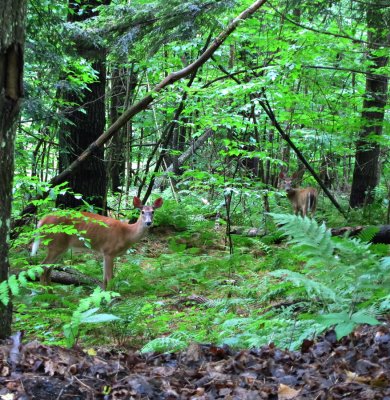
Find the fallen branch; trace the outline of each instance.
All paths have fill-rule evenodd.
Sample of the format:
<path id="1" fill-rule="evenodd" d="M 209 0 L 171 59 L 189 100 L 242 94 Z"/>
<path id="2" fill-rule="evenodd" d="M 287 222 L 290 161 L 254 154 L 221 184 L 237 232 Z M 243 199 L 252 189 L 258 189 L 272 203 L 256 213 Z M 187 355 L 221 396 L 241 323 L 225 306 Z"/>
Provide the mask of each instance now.
<path id="1" fill-rule="evenodd" d="M 52 268 L 51 275 L 51 282 L 56 283 L 68 285 L 83 286 L 87 285 L 88 286 L 102 286 L 102 282 L 99 280 L 84 274 L 74 268 L 68 267 L 57 266 Z M 22 271 L 18 270 L 14 270 L 10 272 L 17 275 Z"/>

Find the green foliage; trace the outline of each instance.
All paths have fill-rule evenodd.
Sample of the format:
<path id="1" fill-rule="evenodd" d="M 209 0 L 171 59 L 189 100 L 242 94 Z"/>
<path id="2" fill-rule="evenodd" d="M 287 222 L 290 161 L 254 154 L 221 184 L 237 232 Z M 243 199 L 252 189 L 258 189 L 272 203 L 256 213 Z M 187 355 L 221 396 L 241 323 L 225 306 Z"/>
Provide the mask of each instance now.
<path id="1" fill-rule="evenodd" d="M 358 236 L 359 239 L 363 242 L 370 242 L 379 231 L 379 227 L 375 226 L 369 226 L 362 230 Z"/>
<path id="2" fill-rule="evenodd" d="M 113 298 L 120 295 L 118 293 L 102 291 L 98 286 L 89 297 L 81 300 L 78 307 L 73 313 L 70 322 L 64 325 L 63 330 L 67 346 L 70 347 L 74 346 L 77 342 L 80 332 L 80 324 L 101 323 L 107 323 L 118 319 L 120 318 L 112 314 L 96 313 L 103 302 L 108 302 Z"/>
<path id="3" fill-rule="evenodd" d="M 282 228 L 277 232 L 266 212 L 268 208 L 277 213 L 290 209 L 290 204 L 277 189 L 277 176 L 281 167 L 296 171 L 300 166 L 262 110 L 259 101 L 267 97 L 279 123 L 321 176 L 327 175 L 338 200 L 347 210 L 355 144 L 365 122 L 361 115 L 368 69 L 373 60 L 367 55 L 367 43 L 360 40 L 367 32 L 363 6 L 340 2 L 336 6 L 321 1 L 300 3 L 300 25 L 295 25 L 279 13 L 292 16 L 296 2 L 287 3 L 276 9 L 265 4 L 265 11 L 244 22 L 197 72 L 194 80 L 183 79 L 162 92 L 150 108 L 132 118 L 129 124 L 126 182 L 138 186 L 111 197 L 120 210 L 128 208 L 129 195 L 151 180 L 154 163 L 163 153 L 173 159 L 209 128 L 214 136 L 193 154 L 173 180 L 179 202 L 167 199 L 155 218 L 156 226 L 173 226 L 182 232 L 156 236 L 159 243 L 142 242 L 130 251 L 131 264 L 118 262 L 112 286 L 125 297 L 123 309 L 111 309 L 122 318 L 98 327 L 123 343 L 128 336 L 137 344 L 152 343 L 151 349 L 174 349 L 191 340 L 225 342 L 238 346 L 256 346 L 272 341 L 287 347 L 297 347 L 302 337 L 312 335 L 332 323 L 341 335 L 360 322 L 371 321 L 373 305 L 382 313 L 389 309 L 389 268 L 388 247 L 367 244 L 375 229 L 370 227 L 357 239 L 332 238 L 325 225 L 291 216 L 271 214 Z M 66 2 L 29 2 L 25 67 L 26 97 L 15 147 L 16 163 L 12 211 L 15 218 L 35 196 L 50 192 L 47 198 L 33 201 L 41 215 L 53 210 L 55 197 L 66 192 L 66 183 L 52 189 L 46 182 L 58 173 L 58 152 L 66 150 L 58 142 L 58 129 L 72 111 L 85 112 L 83 105 L 65 101 L 61 94 L 67 91 L 80 94 L 97 78 L 92 59 L 75 55 L 75 48 L 99 48 L 105 55 L 108 75 L 118 68 L 121 77 L 129 77 L 125 99 L 118 95 L 116 107 L 121 114 L 128 101 L 134 104 L 169 74 L 192 63 L 227 22 L 249 3 L 233 1 L 116 1 L 98 6 L 96 16 L 85 22 L 69 23 L 67 16 L 73 12 Z M 65 325 L 68 345 L 80 338 L 86 322 L 103 318 L 97 312 L 108 299 L 76 306 L 85 292 L 78 288 L 65 289 L 56 285 L 51 293 L 36 284 L 27 283 L 23 274 L 0 284 L 0 300 L 6 303 L 12 294 L 17 294 L 17 324 L 43 340 L 61 343 L 62 337 L 58 327 Z M 388 218 L 389 194 L 388 186 L 389 164 L 380 159 L 381 181 L 374 191 L 375 203 L 349 213 L 349 222 L 381 224 Z M 231 195 L 231 223 L 239 225 L 260 228 L 268 235 L 262 239 L 233 236 L 234 255 L 226 253 L 226 193 Z M 11 245 L 11 265 L 25 268 L 30 263 L 25 249 L 35 232 L 28 226 Z M 327 226 L 340 226 L 344 222 L 325 197 L 321 195 L 317 216 L 327 221 Z M 77 258 L 80 270 L 101 275 L 96 259 L 90 256 Z M 195 294 L 207 298 L 203 304 L 182 305 L 181 298 Z M 168 132 L 174 119 L 174 136 L 180 137 L 177 143 L 164 142 L 164 132 Z M 389 137 L 376 135 L 369 139 L 385 148 L 389 146 Z M 99 341 L 99 330 L 85 336 L 85 341 Z M 52 228 L 73 235 L 72 226 Z M 302 185 L 317 185 L 306 173 Z M 289 245 L 274 246 L 285 235 Z M 220 228 L 209 218 L 220 217 Z M 390 66 L 384 66 L 379 72 L 385 76 Z M 177 116 L 178 103 L 183 105 L 182 114 Z M 376 50 L 376 54 L 385 54 L 385 47 Z M 318 314 L 331 317 L 316 320 Z"/>
<path id="4" fill-rule="evenodd" d="M 5 305 L 9 304 L 10 298 L 10 293 L 14 296 L 18 296 L 20 292 L 20 287 L 26 287 L 28 283 L 27 277 L 33 280 L 43 272 L 43 268 L 39 266 L 35 266 L 37 267 L 32 267 L 25 271 L 21 271 L 18 276 L 12 274 L 7 280 L 0 282 L 0 301 Z"/>
<path id="5" fill-rule="evenodd" d="M 337 313 L 331 313 L 318 316 L 316 320 L 322 327 L 327 328 L 331 326 L 335 326 L 337 338 L 340 338 L 349 334 L 350 334 L 357 325 L 362 324 L 376 325 L 380 323 L 372 314 L 364 310 L 360 310 L 352 314 L 350 314 L 344 311 Z"/>
<path id="6" fill-rule="evenodd" d="M 286 270 L 278 270 L 270 273 L 270 275 L 277 277 L 290 282 L 295 286 L 302 287 L 306 291 L 309 298 L 315 299 L 320 298 L 323 300 L 337 302 L 337 293 L 329 287 L 308 277 L 305 275 L 297 272 Z"/>
<path id="7" fill-rule="evenodd" d="M 326 328 L 331 325 L 335 325 L 338 336 L 349 334 L 358 323 L 368 323 L 373 324 L 378 322 L 370 313 L 369 304 L 379 304 L 382 300 L 383 290 L 389 281 L 387 261 L 382 261 L 374 254 L 370 252 L 370 245 L 357 239 L 348 239 L 332 238 L 323 223 L 320 227 L 316 221 L 291 215 L 284 215 L 272 214 L 277 224 L 283 224 L 280 228 L 288 237 L 294 251 L 298 252 L 306 261 L 306 274 L 283 270 L 274 271 L 271 275 L 288 280 L 296 286 L 304 287 L 310 297 L 317 296 L 326 304 L 326 309 L 340 310 L 341 311 L 321 315 L 316 321 Z"/>
<path id="8" fill-rule="evenodd" d="M 165 200 L 162 208 L 158 210 L 155 216 L 154 223 L 155 225 L 172 226 L 178 229 L 183 229 L 187 228 L 190 224 L 190 216 L 193 210 L 189 205 L 185 204 L 179 204 L 172 200 Z"/>
<path id="9" fill-rule="evenodd" d="M 313 264 L 319 263 L 327 265 L 334 263 L 334 249 L 335 247 L 331 239 L 330 232 L 326 227 L 324 223 L 320 225 L 314 220 L 307 218 L 302 218 L 296 215 L 280 214 L 273 214 L 269 214 L 274 218 L 275 222 L 279 225 L 279 229 L 286 235 L 288 235 L 288 243 L 292 244 L 299 252 L 307 258 L 309 266 Z"/>
<path id="10" fill-rule="evenodd" d="M 166 337 L 157 338 L 149 342 L 141 348 L 141 353 L 157 352 L 161 353 L 168 352 L 175 352 L 183 349 L 188 346 L 188 344 L 195 338 L 190 333 L 186 332 L 187 333 L 181 332 L 176 332 L 171 335 Z"/>

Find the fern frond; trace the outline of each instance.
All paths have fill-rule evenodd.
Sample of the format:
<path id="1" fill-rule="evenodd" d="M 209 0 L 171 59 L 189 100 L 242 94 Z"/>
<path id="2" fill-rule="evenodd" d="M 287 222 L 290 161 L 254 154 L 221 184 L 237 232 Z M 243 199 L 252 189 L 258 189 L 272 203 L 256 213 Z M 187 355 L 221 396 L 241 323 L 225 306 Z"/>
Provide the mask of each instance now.
<path id="1" fill-rule="evenodd" d="M 206 301 L 205 305 L 210 308 L 224 309 L 228 309 L 235 306 L 243 306 L 248 305 L 255 302 L 256 300 L 252 298 L 224 298 L 222 299 L 214 299 Z"/>
<path id="2" fill-rule="evenodd" d="M 368 226 L 362 230 L 357 236 L 357 238 L 361 240 L 363 242 L 369 243 L 379 231 L 380 229 L 379 227 L 375 226 Z"/>
<path id="3" fill-rule="evenodd" d="M 324 299 L 329 299 L 336 302 L 337 297 L 336 292 L 327 286 L 319 282 L 313 280 L 300 273 L 288 270 L 283 269 L 271 272 L 270 275 L 281 278 L 283 278 L 296 286 L 302 287 L 306 290 L 307 294 L 311 297 L 320 297 Z"/>
<path id="4" fill-rule="evenodd" d="M 0 283 L 0 301 L 6 306 L 7 306 L 10 300 L 9 291 L 8 281 L 4 281 Z"/>
<path id="5" fill-rule="evenodd" d="M 40 266 L 36 266 L 28 268 L 26 272 L 28 277 L 32 280 L 35 280 L 37 276 L 40 276 L 43 272 L 43 268 Z"/>
<path id="6" fill-rule="evenodd" d="M 279 226 L 279 228 L 285 235 L 289 237 L 288 243 L 292 244 L 300 250 L 302 254 L 309 258 L 311 264 L 321 261 L 321 264 L 328 263 L 333 261 L 334 244 L 332 240 L 330 231 L 326 227 L 324 223 L 320 225 L 313 219 L 298 217 L 300 216 L 285 214 L 275 214 L 271 213 L 271 215 Z"/>
<path id="7" fill-rule="evenodd" d="M 385 257 L 380 260 L 380 268 L 384 273 L 389 272 L 390 272 L 390 257 Z"/>
<path id="8" fill-rule="evenodd" d="M 17 275 L 11 275 L 8 280 L 9 289 L 14 296 L 18 295 L 20 291 L 19 282 L 16 276 Z"/>
<path id="9" fill-rule="evenodd" d="M 19 281 L 21 286 L 24 287 L 28 284 L 27 277 L 26 278 L 27 272 L 25 271 L 23 271 L 19 273 L 18 278 Z"/>
<path id="10" fill-rule="evenodd" d="M 170 337 L 164 337 L 158 338 L 153 340 L 149 342 L 141 349 L 141 353 L 156 352 L 172 352 L 177 351 L 183 349 L 187 346 L 187 342 L 176 338 Z"/>

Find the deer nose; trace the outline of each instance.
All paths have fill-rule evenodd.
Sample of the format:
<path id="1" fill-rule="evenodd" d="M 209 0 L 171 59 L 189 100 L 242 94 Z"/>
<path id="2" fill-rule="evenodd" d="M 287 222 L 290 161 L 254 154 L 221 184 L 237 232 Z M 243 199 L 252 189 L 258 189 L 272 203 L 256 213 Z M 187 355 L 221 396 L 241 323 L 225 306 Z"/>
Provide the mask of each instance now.
<path id="1" fill-rule="evenodd" d="M 152 222 L 151 221 L 147 221 L 146 224 L 147 226 L 151 226 L 152 224 Z"/>

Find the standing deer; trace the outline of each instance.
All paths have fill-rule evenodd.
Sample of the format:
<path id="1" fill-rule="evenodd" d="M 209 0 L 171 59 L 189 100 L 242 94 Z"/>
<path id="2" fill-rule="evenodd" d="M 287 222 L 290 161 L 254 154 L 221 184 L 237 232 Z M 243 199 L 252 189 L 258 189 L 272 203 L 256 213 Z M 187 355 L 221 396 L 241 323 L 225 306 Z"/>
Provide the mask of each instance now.
<path id="1" fill-rule="evenodd" d="M 287 196 L 293 207 L 295 215 L 299 214 L 303 217 L 307 216 L 308 212 L 310 212 L 312 217 L 313 217 L 316 209 L 318 193 L 316 189 L 311 187 L 303 188 L 293 188 L 292 185 L 297 176 L 295 172 L 291 178 L 287 177 L 283 172 L 280 172 L 279 177 L 285 190 L 286 190 Z"/>
<path id="2" fill-rule="evenodd" d="M 46 233 L 43 232 L 41 236 L 45 239 L 49 239 L 47 257 L 43 260 L 44 268 L 44 272 L 41 277 L 41 282 L 45 284 L 49 284 L 51 269 L 45 264 L 53 264 L 70 248 L 85 250 L 91 249 L 103 255 L 103 288 L 106 289 L 108 282 L 113 278 L 113 271 L 114 259 L 118 256 L 124 254 L 133 244 L 137 242 L 147 233 L 153 222 L 154 210 L 161 207 L 163 203 L 163 199 L 159 198 L 154 202 L 152 206 L 145 206 L 138 197 L 134 197 L 133 202 L 134 207 L 140 210 L 140 215 L 136 223 L 130 224 L 111 218 L 87 212 L 82 212 L 80 216 L 72 217 L 49 215 L 40 220 L 37 226 L 40 228 L 44 226 L 49 226 Z M 63 233 L 64 229 L 60 232 L 55 232 L 56 226 L 59 225 L 70 228 L 71 234 Z M 37 238 L 33 245 L 31 255 L 35 255 L 38 249 L 41 238 Z"/>

